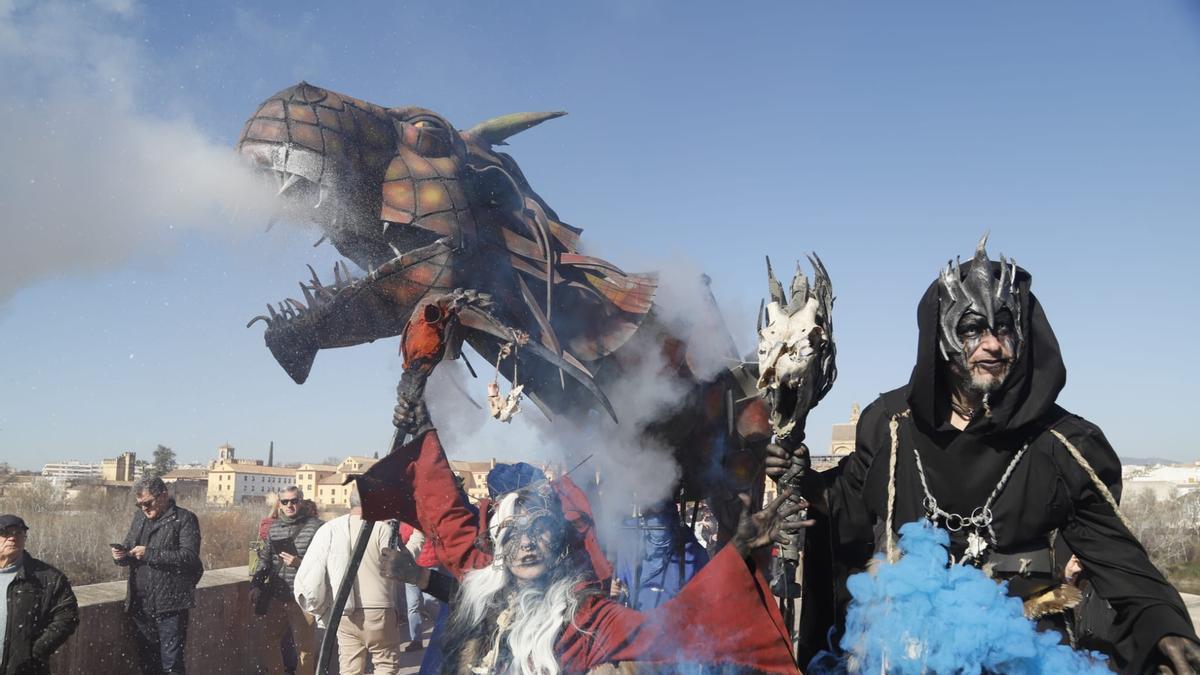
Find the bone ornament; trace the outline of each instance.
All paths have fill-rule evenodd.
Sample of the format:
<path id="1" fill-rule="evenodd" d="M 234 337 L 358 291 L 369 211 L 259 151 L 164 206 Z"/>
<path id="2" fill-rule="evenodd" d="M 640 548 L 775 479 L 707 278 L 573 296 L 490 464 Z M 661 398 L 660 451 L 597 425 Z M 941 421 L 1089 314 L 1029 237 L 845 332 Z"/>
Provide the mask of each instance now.
<path id="1" fill-rule="evenodd" d="M 758 323 L 759 344 L 758 353 L 759 377 L 756 384 L 770 411 L 770 421 L 777 442 L 791 449 L 797 448 L 804 437 L 804 425 L 808 413 L 830 389 L 836 376 L 835 355 L 831 316 L 833 301 L 831 281 L 820 259 L 815 254 L 808 256 L 815 273 L 812 284 L 797 264 L 797 270 L 787 294 L 775 276 L 768 256 L 767 263 L 770 302 L 760 308 Z"/>

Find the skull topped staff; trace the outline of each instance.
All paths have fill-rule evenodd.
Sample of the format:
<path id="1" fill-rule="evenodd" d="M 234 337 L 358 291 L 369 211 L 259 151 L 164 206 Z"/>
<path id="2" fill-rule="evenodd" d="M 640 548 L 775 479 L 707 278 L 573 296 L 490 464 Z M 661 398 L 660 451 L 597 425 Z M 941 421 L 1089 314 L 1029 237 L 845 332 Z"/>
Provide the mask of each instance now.
<path id="1" fill-rule="evenodd" d="M 759 338 L 758 353 L 759 376 L 757 382 L 758 391 L 768 406 L 774 442 L 786 450 L 792 461 L 786 472 L 777 479 L 780 491 L 792 487 L 794 501 L 800 501 L 800 483 L 809 464 L 807 452 L 795 452 L 803 445 L 807 415 L 831 388 L 836 377 L 835 346 L 832 335 L 832 308 L 834 300 L 830 278 L 816 253 L 807 256 L 814 273 L 812 283 L 798 265 L 787 293 L 776 278 L 768 256 L 767 263 L 770 302 L 761 305 L 757 325 Z M 782 559 L 792 572 L 799 559 L 800 543 L 797 536 L 780 551 Z M 796 517 L 801 520 L 807 517 L 801 512 Z"/>

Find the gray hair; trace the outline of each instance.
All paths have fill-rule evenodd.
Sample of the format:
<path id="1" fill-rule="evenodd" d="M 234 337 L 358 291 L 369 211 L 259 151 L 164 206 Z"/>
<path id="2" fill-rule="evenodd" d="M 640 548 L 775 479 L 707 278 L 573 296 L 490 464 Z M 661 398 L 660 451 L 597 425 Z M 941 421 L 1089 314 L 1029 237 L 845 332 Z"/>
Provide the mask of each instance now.
<path id="1" fill-rule="evenodd" d="M 294 493 L 298 499 L 304 499 L 304 494 L 301 488 L 295 485 L 289 485 L 278 492 L 281 494 L 290 492 Z"/>
<path id="2" fill-rule="evenodd" d="M 148 494 L 153 496 L 157 496 L 168 492 L 167 487 L 163 480 L 157 476 L 148 476 L 140 479 L 134 484 L 133 495 Z"/>
<path id="3" fill-rule="evenodd" d="M 361 499 L 356 482 L 355 484 L 351 489 L 349 496 L 349 504 L 351 508 L 359 508 L 362 506 Z"/>

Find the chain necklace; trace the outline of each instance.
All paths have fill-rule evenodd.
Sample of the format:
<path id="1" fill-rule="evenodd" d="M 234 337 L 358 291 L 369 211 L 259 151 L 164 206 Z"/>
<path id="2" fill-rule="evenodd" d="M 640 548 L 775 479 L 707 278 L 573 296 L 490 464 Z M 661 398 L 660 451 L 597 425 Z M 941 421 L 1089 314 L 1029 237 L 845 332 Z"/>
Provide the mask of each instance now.
<path id="1" fill-rule="evenodd" d="M 1028 442 L 1017 453 L 1010 462 L 983 505 L 974 509 L 970 516 L 948 512 L 938 506 L 938 502 L 929 489 L 919 451 L 914 446 L 914 454 L 918 474 L 924 494 L 923 505 L 926 518 L 936 524 L 939 519 L 949 532 L 958 532 L 966 527 L 970 529 L 967 538 L 967 548 L 960 563 L 978 565 L 982 562 L 982 555 L 989 545 L 995 547 L 997 539 L 993 526 L 993 516 L 991 508 L 1008 481 L 1015 468 L 1027 451 Z"/>

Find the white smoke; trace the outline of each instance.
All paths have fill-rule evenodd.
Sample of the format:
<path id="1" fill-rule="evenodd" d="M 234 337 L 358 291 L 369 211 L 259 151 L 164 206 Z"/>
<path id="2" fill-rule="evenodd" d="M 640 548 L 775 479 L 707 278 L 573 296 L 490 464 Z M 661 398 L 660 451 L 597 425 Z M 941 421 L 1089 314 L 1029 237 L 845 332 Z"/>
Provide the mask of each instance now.
<path id="1" fill-rule="evenodd" d="M 6 222 L 0 235 L 0 304 L 24 285 L 50 275 L 93 271 L 120 263 L 135 255 L 169 250 L 184 229 L 230 234 L 260 230 L 270 216 L 271 197 L 237 160 L 232 149 L 207 137 L 191 120 L 143 112 L 138 107 L 151 61 L 130 29 L 137 11 L 131 2 L 112 1 L 90 5 L 54 2 L 21 3 L 0 0 L 0 86 L 6 93 L 0 112 L 0 205 Z M 155 101 L 154 109 L 164 110 L 170 102 Z"/>
<path id="2" fill-rule="evenodd" d="M 669 367 L 662 353 L 644 349 L 637 364 L 627 365 L 623 377 L 605 390 L 620 422 L 614 426 L 605 413 L 594 413 L 583 421 L 560 415 L 549 422 L 529 399 L 522 401 L 522 411 L 511 424 L 500 423 L 467 401 L 467 396 L 486 409 L 486 385 L 495 375 L 495 367 L 473 354 L 468 355 L 479 377 L 475 380 L 457 363 L 443 363 L 426 389 L 432 415 L 451 457 L 471 458 L 496 457 L 499 461 L 544 463 L 568 470 L 587 457 L 592 457 L 571 477 L 581 484 L 601 476 L 600 498 L 591 505 L 602 537 L 609 543 L 622 535 L 622 520 L 630 515 L 635 507 L 643 507 L 672 497 L 681 473 L 671 450 L 638 433 L 646 424 L 660 420 L 682 401 L 688 390 L 682 380 L 666 375 Z M 659 264 L 660 283 L 655 306 L 658 320 L 680 335 L 688 335 L 688 365 L 699 378 L 706 379 L 732 364 L 730 340 L 724 326 L 713 315 L 709 291 L 695 265 L 674 260 Z M 502 392 L 510 385 L 501 377 Z"/>

